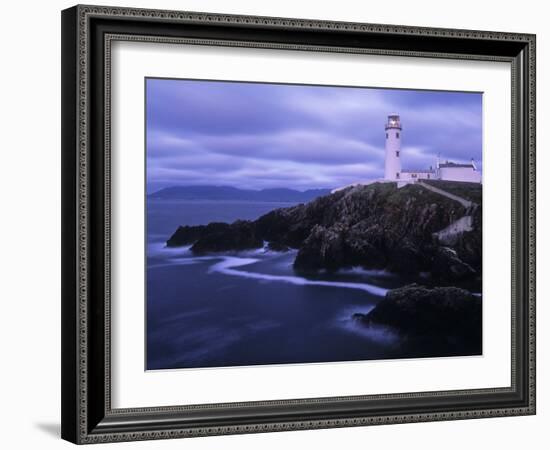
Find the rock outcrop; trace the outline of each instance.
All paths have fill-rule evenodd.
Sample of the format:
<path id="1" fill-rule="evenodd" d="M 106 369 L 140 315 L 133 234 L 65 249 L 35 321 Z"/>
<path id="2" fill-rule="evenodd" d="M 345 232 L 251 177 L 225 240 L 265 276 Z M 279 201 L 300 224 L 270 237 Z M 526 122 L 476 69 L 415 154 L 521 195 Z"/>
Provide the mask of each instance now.
<path id="1" fill-rule="evenodd" d="M 365 326 L 385 326 L 397 331 L 411 345 L 415 345 L 426 350 L 436 348 L 455 348 L 457 353 L 472 354 L 481 354 L 482 312 L 482 305 L 481 298 L 474 295 L 466 290 L 454 287 L 439 287 L 431 289 L 415 284 L 388 291 L 384 299 L 380 302 L 367 314 L 354 313 L 353 318 Z"/>
<path id="2" fill-rule="evenodd" d="M 353 317 L 368 325 L 373 324 L 389 326 L 409 335 L 478 334 L 481 330 L 481 298 L 474 295 L 464 289 L 453 287 L 443 287 L 429 288 L 416 284 L 412 284 L 388 291 L 384 299 L 377 304 L 368 314 L 355 314 Z"/>
<path id="3" fill-rule="evenodd" d="M 255 224 L 249 221 L 237 221 L 231 224 L 223 223 L 211 223 L 205 226 L 180 226 L 167 242 L 167 246 L 172 247 L 191 245 L 191 250 L 196 253 L 218 252 L 240 250 L 248 250 L 262 247 L 264 243 L 260 236 L 257 235 Z"/>

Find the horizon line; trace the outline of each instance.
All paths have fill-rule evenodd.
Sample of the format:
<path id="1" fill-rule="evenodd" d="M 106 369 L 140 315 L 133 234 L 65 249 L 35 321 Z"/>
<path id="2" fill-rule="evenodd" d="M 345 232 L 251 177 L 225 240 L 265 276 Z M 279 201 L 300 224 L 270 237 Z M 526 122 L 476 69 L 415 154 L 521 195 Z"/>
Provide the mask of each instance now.
<path id="1" fill-rule="evenodd" d="M 303 193 L 314 190 L 331 190 L 335 188 L 331 187 L 327 187 L 309 188 L 302 190 L 296 188 L 284 187 L 263 188 L 261 189 L 246 188 L 229 185 L 200 184 L 192 184 L 190 185 L 172 185 L 161 188 L 152 192 L 146 194 L 148 195 L 152 195 L 167 189 L 176 188 L 180 187 L 183 188 L 206 187 L 223 188 L 230 188 L 234 189 L 247 191 L 260 192 L 268 190 L 272 190 L 283 189 Z"/>

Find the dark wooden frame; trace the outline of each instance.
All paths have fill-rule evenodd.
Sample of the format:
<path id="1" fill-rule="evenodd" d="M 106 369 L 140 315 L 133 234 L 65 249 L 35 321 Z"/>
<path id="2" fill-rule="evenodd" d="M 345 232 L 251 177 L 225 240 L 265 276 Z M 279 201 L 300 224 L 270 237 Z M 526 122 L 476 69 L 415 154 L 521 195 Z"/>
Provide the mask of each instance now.
<path id="1" fill-rule="evenodd" d="M 334 427 L 535 414 L 535 35 L 523 34 L 243 16 L 89 6 L 77 6 L 62 11 L 62 438 L 77 443 L 87 443 Z M 208 405 L 195 405 L 130 409 L 112 409 L 110 399 L 110 108 L 110 43 L 114 40 L 135 40 L 216 45 L 339 52 L 461 59 L 508 61 L 512 66 L 512 336 L 512 384 L 503 388 L 307 399 Z"/>

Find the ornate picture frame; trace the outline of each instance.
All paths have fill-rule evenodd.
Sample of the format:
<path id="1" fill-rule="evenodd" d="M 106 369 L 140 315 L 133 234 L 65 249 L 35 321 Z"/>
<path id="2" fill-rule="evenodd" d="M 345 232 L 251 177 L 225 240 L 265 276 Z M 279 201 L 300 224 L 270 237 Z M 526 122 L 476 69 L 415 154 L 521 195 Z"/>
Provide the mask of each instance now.
<path id="1" fill-rule="evenodd" d="M 213 14 L 79 5 L 62 11 L 62 438 L 77 444 L 339 427 L 535 414 L 535 35 L 523 34 L 294 19 Z M 208 46 L 310 51 L 321 52 L 507 62 L 511 65 L 512 207 L 511 361 L 510 387 L 495 386 L 488 388 L 349 396 L 334 392 L 334 396 L 255 401 L 127 408 L 112 408 L 112 398 L 111 311 L 111 156 L 111 45 L 119 41 Z"/>

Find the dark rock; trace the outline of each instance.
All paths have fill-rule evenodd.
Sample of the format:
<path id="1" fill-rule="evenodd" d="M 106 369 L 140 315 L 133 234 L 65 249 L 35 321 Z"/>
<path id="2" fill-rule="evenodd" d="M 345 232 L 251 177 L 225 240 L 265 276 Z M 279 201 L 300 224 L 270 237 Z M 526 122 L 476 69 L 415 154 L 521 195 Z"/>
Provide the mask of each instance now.
<path id="1" fill-rule="evenodd" d="M 476 274 L 476 271 L 469 265 L 460 259 L 456 251 L 449 247 L 436 247 L 433 252 L 432 276 L 433 276 L 437 279 L 449 282 L 459 281 L 470 278 Z"/>
<path id="2" fill-rule="evenodd" d="M 180 226 L 168 240 L 165 244 L 169 247 L 176 247 L 190 245 L 194 243 L 201 238 L 204 234 L 223 233 L 224 231 L 229 229 L 229 225 L 226 223 L 213 222 L 207 225 L 191 226 Z"/>
<path id="3" fill-rule="evenodd" d="M 427 261 L 428 246 L 404 238 L 399 245 L 393 246 L 389 251 L 388 262 L 385 268 L 389 271 L 392 272 L 404 274 L 418 274 L 429 267 Z"/>
<path id="4" fill-rule="evenodd" d="M 342 224 L 338 224 L 333 227 L 326 228 L 321 225 L 315 225 L 311 232 L 299 250 L 294 263 L 294 268 L 300 271 L 307 271 L 324 269 L 333 271 L 351 264 L 347 257 L 347 250 L 345 245 L 344 228 Z"/>
<path id="5" fill-rule="evenodd" d="M 304 209 L 304 205 L 299 205 L 294 207 L 274 210 L 259 218 L 255 223 L 258 234 L 262 236 L 266 241 L 273 242 L 277 242 L 292 248 L 298 248 L 307 237 L 313 225 L 308 222 Z"/>
<path id="6" fill-rule="evenodd" d="M 480 297 L 475 296 L 466 290 L 454 287 L 438 287 L 431 289 L 413 284 L 401 288 L 388 291 L 384 299 L 379 303 L 367 314 L 355 314 L 352 318 L 366 325 L 380 325 L 393 328 L 404 335 L 415 338 L 444 339 L 459 342 L 469 348 L 481 348 L 482 306 Z"/>
<path id="7" fill-rule="evenodd" d="M 464 233 L 458 237 L 457 241 L 453 247 L 456 251 L 459 258 L 463 261 L 468 264 L 479 274 L 481 274 L 482 254 L 482 208 L 479 204 L 472 213 L 473 219 L 472 226 L 474 230 Z"/>
<path id="8" fill-rule="evenodd" d="M 257 235 L 255 227 L 253 223 L 249 221 L 237 221 L 231 224 L 222 224 L 225 226 L 218 226 L 210 228 L 208 226 L 204 228 L 199 238 L 190 249 L 196 253 L 216 252 L 236 250 L 243 250 L 254 249 L 263 247 L 263 240 Z"/>
<path id="9" fill-rule="evenodd" d="M 414 274 L 431 270 L 433 242 L 432 234 L 444 228 L 464 214 L 465 209 L 458 203 L 425 190 L 421 186 L 410 185 L 398 190 L 391 182 L 366 186 L 358 186 L 341 191 L 338 197 L 333 196 L 322 198 L 332 200 L 332 204 L 320 209 L 322 199 L 318 199 L 311 205 L 310 210 L 316 211 L 314 223 L 309 234 L 303 241 L 299 248 L 294 267 L 302 271 L 312 271 L 321 269 L 332 270 L 353 265 L 357 265 L 369 268 L 382 268 L 399 273 Z M 308 220 L 302 220 L 302 224 Z"/>
<path id="10" fill-rule="evenodd" d="M 352 314 L 352 320 L 366 324 L 368 324 L 368 320 L 367 322 L 366 317 L 367 314 L 361 313 L 356 313 Z"/>
<path id="11" fill-rule="evenodd" d="M 275 242 L 273 241 L 268 243 L 267 248 L 269 250 L 276 252 L 286 252 L 290 250 L 290 248 L 286 245 L 279 242 Z"/>
<path id="12" fill-rule="evenodd" d="M 192 245 L 191 250 L 198 253 L 228 251 L 233 250 L 243 250 L 259 248 L 263 247 L 263 240 L 256 233 L 255 225 L 249 221 L 237 221 L 231 224 L 214 222 L 207 225 L 193 226 L 180 226 L 167 242 L 167 247 L 175 247 L 188 245 Z"/>

